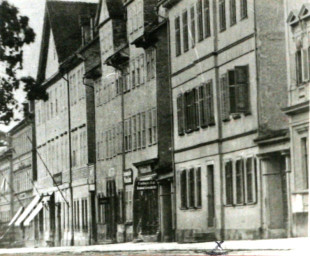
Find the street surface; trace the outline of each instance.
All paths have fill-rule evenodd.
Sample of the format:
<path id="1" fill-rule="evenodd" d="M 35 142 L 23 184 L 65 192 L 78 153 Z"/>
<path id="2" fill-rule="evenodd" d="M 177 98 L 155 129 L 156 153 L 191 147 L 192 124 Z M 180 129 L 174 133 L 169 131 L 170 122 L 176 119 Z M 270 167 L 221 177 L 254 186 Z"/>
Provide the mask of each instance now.
<path id="1" fill-rule="evenodd" d="M 33 255 L 37 256 L 58 255 L 79 255 L 94 256 L 98 255 L 111 256 L 128 256 L 169 255 L 174 256 L 197 255 L 211 255 L 216 245 L 214 242 L 207 242 L 205 243 L 193 243 L 189 244 L 167 243 L 132 243 L 112 244 L 85 246 L 63 247 L 35 248 L 24 248 L 0 249 L 0 255 L 5 255 L 9 256 L 16 255 Z M 228 241 L 225 242 L 221 245 L 223 249 L 227 253 L 223 255 L 235 255 L 248 256 L 252 255 L 263 256 L 310 256 L 310 242 L 309 238 L 290 238 L 288 239 L 256 240 Z"/>

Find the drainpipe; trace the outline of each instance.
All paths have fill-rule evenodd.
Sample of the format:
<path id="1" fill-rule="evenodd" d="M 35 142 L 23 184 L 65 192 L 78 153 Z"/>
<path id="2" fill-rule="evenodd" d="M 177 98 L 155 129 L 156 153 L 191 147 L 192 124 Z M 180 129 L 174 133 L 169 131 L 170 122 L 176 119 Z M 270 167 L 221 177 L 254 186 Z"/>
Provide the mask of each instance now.
<path id="1" fill-rule="evenodd" d="M 72 152 L 71 145 L 71 121 L 70 94 L 70 86 L 69 77 L 68 72 L 66 78 L 63 76 L 62 78 L 66 81 L 67 87 L 67 97 L 68 117 L 68 126 L 69 154 L 69 183 L 70 197 L 71 217 L 71 238 L 70 245 L 73 246 L 74 246 L 74 221 L 73 200 L 73 196 L 72 177 L 72 159 L 71 150 Z"/>
<path id="2" fill-rule="evenodd" d="M 221 240 L 225 240 L 225 216 L 224 199 L 223 172 L 224 167 L 223 163 L 222 140 L 223 137 L 222 132 L 222 121 L 221 114 L 222 112 L 220 98 L 219 74 L 218 57 L 217 53 L 218 49 L 218 32 L 217 25 L 218 27 L 217 18 L 218 18 L 217 13 L 217 1 L 215 0 L 213 2 L 213 24 L 214 32 L 213 30 L 214 36 L 214 58 L 215 76 L 215 80 L 217 99 L 217 113 L 218 125 L 217 123 L 218 131 L 218 149 L 219 159 L 220 181 L 220 186 L 221 196 L 220 194 L 221 200 L 220 199 L 221 207 L 221 227 L 220 234 Z"/>

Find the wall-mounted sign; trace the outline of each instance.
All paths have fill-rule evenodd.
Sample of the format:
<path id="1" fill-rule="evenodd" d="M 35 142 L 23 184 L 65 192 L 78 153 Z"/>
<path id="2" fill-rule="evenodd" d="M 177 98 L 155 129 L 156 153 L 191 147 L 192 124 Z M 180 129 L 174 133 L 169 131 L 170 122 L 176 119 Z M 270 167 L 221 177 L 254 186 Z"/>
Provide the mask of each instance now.
<path id="1" fill-rule="evenodd" d="M 142 174 L 151 173 L 152 171 L 151 165 L 142 165 L 144 166 L 140 166 L 138 167 L 140 174 Z"/>
<path id="2" fill-rule="evenodd" d="M 127 169 L 123 174 L 123 176 L 124 184 L 127 185 L 133 184 L 133 170 L 131 169 Z"/>
<path id="3" fill-rule="evenodd" d="M 108 171 L 108 177 L 114 177 L 115 175 L 115 168 L 110 168 Z"/>
<path id="4" fill-rule="evenodd" d="M 136 189 L 139 190 L 156 190 L 157 188 L 157 182 L 154 180 L 144 180 L 146 181 L 140 180 L 142 181 L 137 181 Z"/>

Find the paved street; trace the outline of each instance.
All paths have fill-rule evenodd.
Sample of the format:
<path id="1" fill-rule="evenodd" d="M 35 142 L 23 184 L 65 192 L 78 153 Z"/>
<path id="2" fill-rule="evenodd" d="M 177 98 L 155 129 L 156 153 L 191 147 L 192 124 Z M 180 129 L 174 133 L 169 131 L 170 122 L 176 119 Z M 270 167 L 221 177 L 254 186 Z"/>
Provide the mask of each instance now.
<path id="1" fill-rule="evenodd" d="M 0 255 L 70 255 L 74 254 L 81 255 L 149 255 L 208 255 L 215 248 L 215 243 L 211 242 L 205 243 L 180 244 L 176 243 L 134 243 L 112 244 L 88 246 L 63 247 L 45 248 L 29 248 L 7 249 L 0 249 Z M 223 249 L 227 251 L 227 255 L 247 255 L 286 256 L 291 255 L 306 256 L 310 256 L 309 239 L 307 238 L 293 238 L 291 239 L 256 240 L 246 241 L 227 241 L 222 244 Z"/>

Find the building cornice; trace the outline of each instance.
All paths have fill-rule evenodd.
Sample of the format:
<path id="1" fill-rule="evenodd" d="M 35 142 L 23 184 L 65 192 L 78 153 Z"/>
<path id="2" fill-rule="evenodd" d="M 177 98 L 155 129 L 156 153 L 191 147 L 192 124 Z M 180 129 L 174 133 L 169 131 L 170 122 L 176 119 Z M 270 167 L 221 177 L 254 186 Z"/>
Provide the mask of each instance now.
<path id="1" fill-rule="evenodd" d="M 282 109 L 282 110 L 285 114 L 290 116 L 302 113 L 309 112 L 309 100 L 295 105 L 289 106 L 285 108 Z"/>

